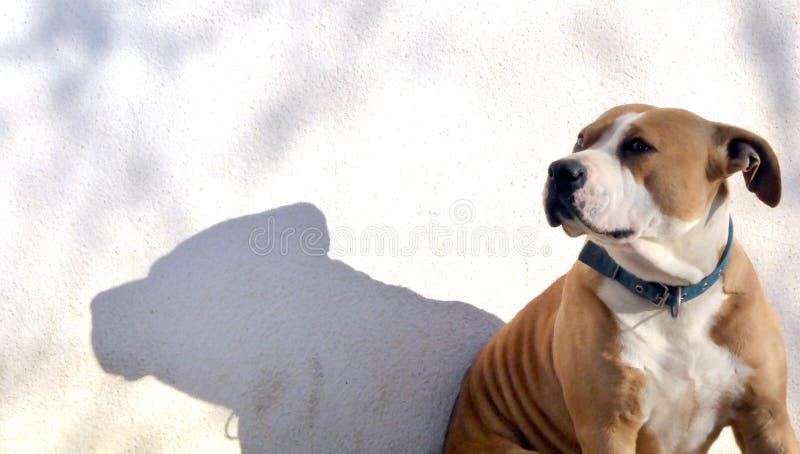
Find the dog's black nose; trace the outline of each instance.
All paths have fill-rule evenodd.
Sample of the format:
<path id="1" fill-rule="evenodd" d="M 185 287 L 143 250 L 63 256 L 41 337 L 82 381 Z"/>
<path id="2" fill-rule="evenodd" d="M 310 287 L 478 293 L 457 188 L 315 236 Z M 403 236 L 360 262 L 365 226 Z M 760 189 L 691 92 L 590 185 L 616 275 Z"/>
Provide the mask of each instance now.
<path id="1" fill-rule="evenodd" d="M 584 185 L 586 178 L 586 167 L 576 159 L 569 158 L 565 158 L 556 161 L 551 164 L 548 169 L 548 176 L 557 191 L 563 194 L 570 194 Z"/>

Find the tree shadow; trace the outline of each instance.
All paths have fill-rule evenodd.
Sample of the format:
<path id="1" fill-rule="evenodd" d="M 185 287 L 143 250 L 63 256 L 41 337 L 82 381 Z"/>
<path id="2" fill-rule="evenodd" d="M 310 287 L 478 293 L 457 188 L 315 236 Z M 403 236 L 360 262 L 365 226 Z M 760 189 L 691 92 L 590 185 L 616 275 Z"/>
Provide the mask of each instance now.
<path id="1" fill-rule="evenodd" d="M 430 300 L 402 287 L 384 284 L 327 256 L 330 240 L 323 213 L 312 204 L 300 203 L 222 222 L 192 237 L 153 264 L 147 277 L 100 293 L 92 300 L 92 342 L 96 358 L 105 371 L 134 381 L 148 374 L 190 395 L 231 409 L 238 419 L 238 435 L 231 426 L 218 428 L 230 437 L 238 437 L 243 452 L 439 452 L 449 415 L 461 378 L 473 356 L 502 322 L 495 316 L 463 303 Z"/>
<path id="2" fill-rule="evenodd" d="M 790 25 L 792 21 L 789 13 L 765 2 L 756 1 L 749 3 L 742 15 L 742 22 L 739 28 L 740 37 L 750 51 L 746 62 L 758 76 L 758 82 L 761 86 L 763 95 L 766 100 L 766 110 L 777 133 L 779 157 L 785 159 L 792 155 L 798 144 L 796 132 L 796 120 L 800 111 L 797 107 L 800 103 L 800 91 L 798 85 L 800 73 L 797 69 L 793 49 L 796 45 Z M 800 175 L 795 166 L 784 166 L 782 173 L 785 187 L 794 187 L 800 180 Z M 794 209 L 798 203 L 795 197 L 785 197 L 783 203 L 788 204 Z"/>
<path id="3" fill-rule="evenodd" d="M 386 0 L 367 2 L 346 2 L 337 6 L 324 5 L 323 9 L 336 26 L 337 33 L 328 37 L 330 50 L 321 54 L 308 50 L 315 47 L 313 36 L 319 33 L 320 21 L 304 21 L 299 18 L 291 19 L 296 31 L 291 42 L 287 44 L 281 61 L 277 64 L 288 77 L 283 78 L 280 84 L 264 87 L 268 94 L 255 111 L 249 127 L 238 137 L 240 150 L 258 150 L 254 155 L 242 155 L 238 157 L 266 166 L 274 165 L 275 161 L 284 158 L 299 136 L 322 119 L 329 118 L 345 118 L 353 113 L 357 106 L 365 103 L 367 94 L 364 87 L 359 86 L 363 54 L 370 44 L 372 36 L 381 24 Z"/>
<path id="4" fill-rule="evenodd" d="M 753 69 L 763 77 L 760 81 L 763 88 L 764 95 L 769 98 L 770 108 L 782 118 L 791 115 L 799 100 L 794 62 L 791 49 L 795 44 L 792 39 L 792 34 L 787 24 L 792 23 L 786 12 L 773 7 L 763 2 L 756 1 L 748 4 L 747 10 L 742 13 L 743 23 L 740 28 L 741 39 L 749 46 L 751 59 L 755 64 Z"/>
<path id="5" fill-rule="evenodd" d="M 212 26 L 204 25 L 182 28 L 161 26 L 153 21 L 125 21 L 125 4 L 92 0 L 37 0 L 30 25 L 25 32 L 0 45 L 0 60 L 17 63 L 31 60 L 37 62 L 50 62 L 50 73 L 46 85 L 51 107 L 65 125 L 65 130 L 77 136 L 86 137 L 85 130 L 96 130 L 95 104 L 108 93 L 102 85 L 106 76 L 102 74 L 109 59 L 120 52 L 135 51 L 156 70 L 164 72 L 176 72 L 187 57 L 210 48 L 216 40 L 216 32 Z M 139 7 L 152 7 L 146 4 Z"/>

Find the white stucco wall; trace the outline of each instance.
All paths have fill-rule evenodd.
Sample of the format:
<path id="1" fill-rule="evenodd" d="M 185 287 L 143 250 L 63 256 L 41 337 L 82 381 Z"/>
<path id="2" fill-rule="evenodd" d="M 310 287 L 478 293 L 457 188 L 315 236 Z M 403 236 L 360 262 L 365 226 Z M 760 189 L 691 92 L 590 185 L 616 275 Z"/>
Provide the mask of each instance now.
<path id="1" fill-rule="evenodd" d="M 547 163 L 569 152 L 578 129 L 611 105 L 633 101 L 688 108 L 704 116 L 749 128 L 770 140 L 782 160 L 784 201 L 774 210 L 758 203 L 738 178 L 732 181 L 736 232 L 749 251 L 783 323 L 790 362 L 789 403 L 796 426 L 800 419 L 800 305 L 798 222 L 800 170 L 799 19 L 797 2 L 694 2 L 685 5 L 600 2 L 525 1 L 117 2 L 43 0 L 36 2 L 6 1 L 0 7 L 0 295 L 0 452 L 429 452 L 439 448 L 458 382 L 472 355 L 497 327 L 571 265 L 582 242 L 547 227 L 539 201 Z M 492 253 L 461 239 L 486 234 L 505 236 L 510 248 Z M 430 235 L 439 230 L 451 240 L 430 245 Z M 733 450 L 728 438 L 715 447 L 721 453 Z M 513 244 L 514 238 L 527 240 L 525 252 Z"/>

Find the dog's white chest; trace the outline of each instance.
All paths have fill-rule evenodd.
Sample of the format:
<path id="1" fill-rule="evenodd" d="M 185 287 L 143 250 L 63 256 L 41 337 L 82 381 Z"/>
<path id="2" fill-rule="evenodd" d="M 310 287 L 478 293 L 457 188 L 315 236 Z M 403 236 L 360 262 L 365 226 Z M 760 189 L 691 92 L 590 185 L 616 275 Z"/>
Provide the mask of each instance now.
<path id="1" fill-rule="evenodd" d="M 715 428 L 729 419 L 733 402 L 742 394 L 745 380 L 752 371 L 729 351 L 715 344 L 709 335 L 715 316 L 725 299 L 720 281 L 702 295 L 682 305 L 679 317 L 672 319 L 669 309 L 659 308 L 639 299 L 616 282 L 607 279 L 598 290 L 599 296 L 615 314 L 621 332 L 622 360 L 627 364 L 643 371 L 648 379 L 639 397 L 639 402 L 645 425 L 658 441 L 662 452 L 677 453 L 692 453 L 698 450 Z"/>

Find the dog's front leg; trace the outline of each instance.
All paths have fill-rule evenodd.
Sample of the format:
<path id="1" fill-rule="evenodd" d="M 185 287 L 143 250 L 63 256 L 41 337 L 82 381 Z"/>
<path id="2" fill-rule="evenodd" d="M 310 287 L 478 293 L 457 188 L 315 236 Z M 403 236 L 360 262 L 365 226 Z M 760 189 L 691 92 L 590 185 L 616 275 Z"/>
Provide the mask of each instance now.
<path id="1" fill-rule="evenodd" d="M 587 453 L 620 454 L 632 454 L 636 453 L 636 441 L 637 435 L 635 431 L 630 430 L 626 427 L 594 427 L 588 426 L 583 428 L 578 434 L 582 452 Z"/>
<path id="2" fill-rule="evenodd" d="M 751 293 L 745 293 L 735 288 L 725 290 L 736 294 L 730 306 L 737 309 L 728 313 L 719 323 L 722 328 L 715 328 L 716 341 L 740 357 L 752 370 L 745 384 L 744 391 L 734 408 L 732 427 L 737 443 L 744 453 L 771 454 L 775 453 L 800 454 L 800 447 L 786 408 L 787 394 L 787 372 L 786 357 L 779 320 L 761 291 L 755 275 L 751 275 L 751 281 L 741 284 L 751 289 Z"/>
<path id="3" fill-rule="evenodd" d="M 786 407 L 781 400 L 753 396 L 748 398 L 744 405 L 739 410 L 732 426 L 737 443 L 745 454 L 800 454 L 800 446 L 792 427 Z"/>
<path id="4" fill-rule="evenodd" d="M 632 454 L 637 453 L 637 441 L 640 425 L 638 419 L 631 419 L 628 415 L 608 413 L 590 403 L 584 403 L 581 408 L 577 409 L 570 407 L 570 414 L 572 415 L 581 449 L 583 453 Z"/>
<path id="5" fill-rule="evenodd" d="M 642 372 L 623 364 L 619 358 L 619 346 L 614 337 L 608 335 L 615 328 L 607 318 L 599 316 L 583 319 L 582 315 L 592 310 L 591 304 L 582 304 L 582 314 L 573 313 L 570 307 L 564 307 L 558 317 L 571 317 L 570 325 L 556 330 L 556 341 L 554 345 L 554 362 L 556 373 L 561 384 L 565 402 L 583 453 L 635 453 L 637 449 L 637 440 L 643 424 L 639 404 L 639 394 L 646 381 Z"/>

